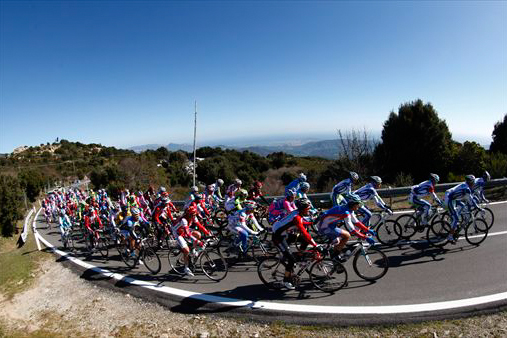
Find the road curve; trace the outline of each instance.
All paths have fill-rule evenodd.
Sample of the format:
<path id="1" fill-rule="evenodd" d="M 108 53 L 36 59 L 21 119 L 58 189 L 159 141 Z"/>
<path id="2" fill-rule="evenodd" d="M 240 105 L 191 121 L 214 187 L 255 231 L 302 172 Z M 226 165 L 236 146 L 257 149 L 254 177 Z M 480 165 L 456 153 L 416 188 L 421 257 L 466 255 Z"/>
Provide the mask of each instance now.
<path id="1" fill-rule="evenodd" d="M 363 281 L 354 274 L 350 261 L 346 265 L 349 275 L 349 285 L 335 294 L 327 294 L 311 288 L 295 291 L 271 291 L 266 289 L 257 276 L 256 267 L 253 263 L 244 263 L 232 266 L 226 279 L 218 283 L 209 281 L 205 276 L 182 279 L 170 273 L 166 254 L 162 255 L 162 272 L 152 277 L 143 266 L 128 271 L 114 249 L 110 251 L 110 258 L 106 260 L 95 256 L 84 262 L 82 257 L 75 257 L 57 249 L 61 246 L 57 229 L 48 230 L 38 213 L 34 223 L 39 235 L 43 238 L 46 246 L 54 246 L 57 254 L 84 277 L 105 286 L 123 290 L 132 294 L 158 302 L 176 311 L 189 312 L 219 312 L 231 315 L 248 316 L 262 320 L 281 320 L 300 323 L 355 324 L 393 323 L 431 319 L 451 318 L 478 313 L 495 311 L 507 307 L 507 205 L 503 203 L 489 206 L 495 213 L 495 224 L 485 242 L 478 247 L 470 246 L 464 239 L 454 246 L 448 245 L 445 250 L 432 249 L 420 242 L 384 250 L 390 260 L 390 268 L 386 276 L 374 283 Z"/>

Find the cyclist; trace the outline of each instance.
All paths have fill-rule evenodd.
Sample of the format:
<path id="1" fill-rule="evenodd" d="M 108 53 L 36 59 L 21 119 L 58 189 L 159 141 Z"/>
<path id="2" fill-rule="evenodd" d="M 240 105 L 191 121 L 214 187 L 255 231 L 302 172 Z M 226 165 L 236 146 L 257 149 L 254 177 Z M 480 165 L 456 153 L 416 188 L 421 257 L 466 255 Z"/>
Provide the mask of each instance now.
<path id="1" fill-rule="evenodd" d="M 468 201 L 468 206 L 472 205 L 482 211 L 483 210 L 476 202 L 472 197 L 472 190 L 475 180 L 475 175 L 465 175 L 465 182 L 458 185 L 450 189 L 445 192 L 444 205 L 448 209 L 450 214 L 452 218 L 451 228 L 450 233 L 447 239 L 453 244 L 456 244 L 455 232 L 459 218 L 462 208 L 460 208 L 458 213 L 457 207 L 458 203 L 464 207 L 462 201 Z"/>
<path id="2" fill-rule="evenodd" d="M 359 177 L 357 173 L 351 171 L 349 173 L 349 177 L 341 181 L 334 186 L 330 197 L 332 202 L 334 206 L 346 203 L 346 201 L 344 201 L 343 194 L 351 194 L 352 190 L 353 183 L 359 182 Z"/>
<path id="3" fill-rule="evenodd" d="M 184 205 L 184 209 L 186 209 L 194 202 L 196 194 L 198 194 L 199 188 L 196 186 L 192 186 L 190 190 L 189 195 L 186 200 Z"/>
<path id="4" fill-rule="evenodd" d="M 190 239 L 194 248 L 198 246 L 202 246 L 203 244 L 200 240 L 202 235 L 197 231 L 190 231 L 190 225 L 197 216 L 197 210 L 195 206 L 190 206 L 171 228 L 172 233 L 178 244 L 183 255 L 184 265 L 185 265 L 184 270 L 185 274 L 190 276 L 194 276 L 194 275 L 188 266 L 189 262 L 189 256 L 190 250 L 187 243 L 187 239 Z"/>
<path id="5" fill-rule="evenodd" d="M 348 194 L 345 199 L 347 202 L 346 204 L 338 205 L 323 213 L 317 225 L 319 234 L 326 236 L 330 240 L 333 247 L 331 258 L 337 258 L 344 261 L 346 257 L 340 257 L 339 254 L 350 238 L 351 234 L 362 239 L 365 239 L 369 244 L 374 245 L 375 241 L 367 235 L 374 236 L 375 232 L 371 230 L 357 219 L 354 212 L 358 210 L 363 205 L 360 197 L 354 194 Z M 339 227 L 341 224 L 345 224 L 346 230 Z"/>
<path id="6" fill-rule="evenodd" d="M 255 181 L 252 187 L 248 192 L 248 200 L 256 201 L 257 203 L 258 199 L 261 199 L 266 205 L 270 204 L 263 195 L 262 189 L 263 185 L 263 183 L 259 181 Z"/>
<path id="7" fill-rule="evenodd" d="M 435 186 L 439 181 L 439 177 L 437 174 L 431 173 L 429 179 L 417 185 L 411 186 L 411 191 L 409 197 L 409 202 L 417 207 L 417 209 L 422 208 L 423 212 L 421 216 L 421 225 L 427 225 L 428 221 L 429 211 L 431 207 L 430 203 L 422 198 L 431 194 L 433 200 L 441 206 L 443 206 L 443 204 L 438 197 L 435 192 Z"/>
<path id="8" fill-rule="evenodd" d="M 269 207 L 268 212 L 269 212 L 268 217 L 268 221 L 270 224 L 274 222 L 288 214 L 297 209 L 295 202 L 295 198 L 296 194 L 295 190 L 289 189 L 286 193 L 285 199 L 278 199 L 272 202 Z"/>
<path id="9" fill-rule="evenodd" d="M 129 246 L 128 251 L 131 256 L 135 256 L 136 241 L 140 238 L 139 237 L 136 232 L 136 228 L 141 226 L 140 212 L 138 208 L 133 208 L 129 211 L 133 214 L 125 219 L 120 227 L 121 234 L 125 237 Z"/>
<path id="10" fill-rule="evenodd" d="M 310 202 L 311 204 L 311 200 L 308 198 L 307 193 L 308 192 L 310 188 L 310 184 L 307 182 L 303 182 L 300 187 L 299 191 L 298 191 L 296 196 L 296 200 L 303 199 L 308 199 Z M 312 203 L 310 213 L 313 215 L 319 211 L 317 210 Z"/>
<path id="11" fill-rule="evenodd" d="M 380 188 L 382 181 L 380 177 L 376 176 L 370 176 L 370 183 L 353 192 L 360 197 L 363 202 L 373 199 L 378 207 L 384 210 L 389 214 L 392 215 L 392 210 L 387 207 L 377 192 L 376 189 Z M 370 210 L 364 205 L 358 209 L 364 216 L 362 223 L 369 227 L 369 221 L 372 214 Z"/>
<path id="12" fill-rule="evenodd" d="M 474 186 L 470 189 L 472 189 L 473 197 L 477 203 L 489 203 L 489 200 L 487 200 L 484 194 L 484 189 L 485 185 L 490 179 L 490 174 L 486 171 L 485 171 L 482 177 L 478 178 L 475 179 Z"/>
<path id="13" fill-rule="evenodd" d="M 209 187 L 205 193 L 213 198 L 216 202 L 221 203 L 223 199 L 220 188 L 223 186 L 224 182 L 222 179 L 218 179 L 216 182 L 208 186 Z"/>
<path id="14" fill-rule="evenodd" d="M 238 236 L 239 241 L 241 242 L 240 249 L 243 255 L 245 254 L 248 248 L 248 234 L 255 235 L 260 233 L 263 229 L 259 224 L 254 215 L 254 211 L 257 206 L 256 202 L 252 201 L 246 201 L 244 204 L 244 209 L 239 210 L 235 212 L 228 216 L 228 228 L 230 232 Z M 248 225 L 251 221 L 257 231 L 251 229 Z M 238 243 L 235 243 L 236 246 Z"/>
<path id="15" fill-rule="evenodd" d="M 293 190 L 297 192 L 299 190 L 300 186 L 301 183 L 306 182 L 307 178 L 305 174 L 304 173 L 300 173 L 296 179 L 295 179 L 291 182 L 285 187 L 285 192 L 287 195 L 287 191 L 292 189 Z"/>
<path id="16" fill-rule="evenodd" d="M 71 229 L 72 225 L 71 221 L 64 208 L 61 208 L 60 211 L 59 220 L 59 224 L 61 235 L 61 239 L 63 244 L 64 242 L 64 238 L 65 234 L 68 229 Z"/>
<path id="17" fill-rule="evenodd" d="M 228 200 L 225 204 L 225 208 L 228 213 L 232 212 L 235 208 L 237 210 L 241 210 L 243 209 L 242 205 L 246 200 L 248 196 L 248 192 L 244 189 L 240 189 L 235 193 L 235 197 Z"/>
<path id="18" fill-rule="evenodd" d="M 152 215 L 152 217 L 153 221 L 160 225 L 162 225 L 169 220 L 174 223 L 174 218 L 171 211 L 176 212 L 177 212 L 177 210 L 173 203 L 170 201 L 169 197 L 166 196 L 162 198 L 160 202 L 156 207 Z"/>
<path id="19" fill-rule="evenodd" d="M 295 288 L 291 281 L 294 265 L 296 260 L 290 251 L 287 241 L 290 232 L 295 230 L 301 233 L 305 242 L 320 249 L 317 244 L 305 228 L 303 217 L 308 216 L 310 210 L 311 204 L 308 199 L 301 199 L 303 200 L 298 200 L 297 209 L 293 211 L 283 218 L 273 224 L 273 242 L 280 250 L 284 258 L 287 262 L 285 269 L 284 279 L 283 279 L 285 287 L 290 290 L 294 290 Z"/>
<path id="20" fill-rule="evenodd" d="M 225 202 L 234 197 L 236 192 L 240 189 L 242 185 L 242 181 L 238 178 L 237 177 L 234 181 L 234 183 L 229 186 L 226 191 Z"/>

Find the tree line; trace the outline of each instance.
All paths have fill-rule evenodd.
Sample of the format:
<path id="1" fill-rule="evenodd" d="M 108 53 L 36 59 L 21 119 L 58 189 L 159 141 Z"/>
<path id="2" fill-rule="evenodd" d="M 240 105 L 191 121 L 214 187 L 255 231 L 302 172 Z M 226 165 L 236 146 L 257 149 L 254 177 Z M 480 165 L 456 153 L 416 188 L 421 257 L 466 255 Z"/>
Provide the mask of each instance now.
<path id="1" fill-rule="evenodd" d="M 371 175 L 381 176 L 384 181 L 395 186 L 407 186 L 426 180 L 430 171 L 439 174 L 442 182 L 453 182 L 462 180 L 465 175 L 470 173 L 478 175 L 487 169 L 493 178 L 507 176 L 507 114 L 494 125 L 489 150 L 477 143 L 469 141 L 462 143 L 454 141 L 445 120 L 441 119 L 433 106 L 420 100 L 400 104 L 397 112 L 392 111 L 384 123 L 380 140 L 375 140 L 365 131 L 338 131 L 340 154 L 335 160 L 312 157 L 297 157 L 281 152 L 273 153 L 265 157 L 251 152 L 209 147 L 198 148 L 196 156 L 199 160 L 196 169 L 197 178 L 200 184 L 210 184 L 220 177 L 227 183 L 238 177 L 248 186 L 254 181 L 279 182 L 270 192 L 275 194 L 282 193 L 283 187 L 301 171 L 307 174 L 313 191 L 329 191 L 336 182 L 346 177 L 349 171 L 356 171 L 364 181 Z M 122 189 L 145 190 L 149 185 L 156 187 L 162 185 L 170 188 L 174 199 L 183 199 L 192 183 L 191 164 L 193 154 L 182 151 L 170 152 L 164 147 L 139 153 L 98 144 L 86 144 L 62 140 L 55 143 L 31 147 L 22 152 L 0 159 L 0 231 L 3 236 L 13 235 L 16 220 L 23 218 L 24 196 L 29 202 L 34 202 L 46 185 L 63 180 L 71 181 L 88 177 L 91 181 L 93 188 L 106 188 L 113 197 Z"/>

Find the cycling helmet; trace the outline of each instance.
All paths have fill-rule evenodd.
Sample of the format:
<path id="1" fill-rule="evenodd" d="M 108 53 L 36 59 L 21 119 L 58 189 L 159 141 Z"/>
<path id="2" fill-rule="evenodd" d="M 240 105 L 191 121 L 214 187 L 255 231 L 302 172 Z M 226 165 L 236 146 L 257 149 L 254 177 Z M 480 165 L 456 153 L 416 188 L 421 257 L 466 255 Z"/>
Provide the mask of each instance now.
<path id="1" fill-rule="evenodd" d="M 486 182 L 490 180 L 491 179 L 490 175 L 488 171 L 485 171 L 483 175 L 484 182 L 485 180 Z"/>
<path id="2" fill-rule="evenodd" d="M 350 178 L 351 178 L 353 182 L 357 182 L 359 179 L 359 175 L 355 172 L 351 172 L 353 171 L 349 172 Z"/>
<path id="3" fill-rule="evenodd" d="M 255 210 L 257 206 L 257 203 L 253 201 L 247 201 L 243 204 L 245 208 L 246 209 L 250 211 Z"/>
<path id="4" fill-rule="evenodd" d="M 473 175 L 466 175 L 465 178 L 465 182 L 469 184 L 474 184 L 475 180 L 475 176 Z"/>
<path id="5" fill-rule="evenodd" d="M 296 191 L 293 189 L 288 189 L 286 192 L 285 196 L 288 197 L 295 197 L 296 195 Z"/>
<path id="6" fill-rule="evenodd" d="M 357 194 L 351 193 L 352 194 L 348 194 L 344 195 L 344 197 L 347 202 L 349 206 L 357 204 L 362 204 L 362 200 L 361 199 Z"/>
<path id="7" fill-rule="evenodd" d="M 194 193 L 198 192 L 198 190 L 199 190 L 197 186 L 192 186 L 190 190 L 190 191 Z"/>
<path id="8" fill-rule="evenodd" d="M 240 179 L 236 178 L 234 181 L 234 184 L 238 185 L 242 185 L 242 181 Z"/>
<path id="9" fill-rule="evenodd" d="M 440 182 L 439 181 L 439 176 L 437 174 L 431 173 L 430 174 L 430 180 L 436 183 Z"/>
<path id="10" fill-rule="evenodd" d="M 306 182 L 303 182 L 300 187 L 301 190 L 304 191 L 309 191 L 310 187 L 310 184 Z"/>
<path id="11" fill-rule="evenodd" d="M 255 181 L 254 183 L 254 187 L 259 189 L 263 187 L 263 183 L 259 181 Z"/>
<path id="12" fill-rule="evenodd" d="M 225 183 L 224 182 L 222 179 L 218 179 L 217 182 L 218 185 L 221 186 Z"/>
<path id="13" fill-rule="evenodd" d="M 245 198 L 248 196 L 248 191 L 244 189 L 239 189 L 236 194 L 236 196 L 240 197 Z"/>
<path id="14" fill-rule="evenodd" d="M 304 198 L 299 200 L 296 203 L 296 205 L 299 211 L 307 210 L 307 209 L 311 208 L 311 203 L 309 199 Z"/>
<path id="15" fill-rule="evenodd" d="M 134 215 L 139 215 L 140 213 L 139 209 L 137 208 L 132 208 L 131 210 L 131 214 Z"/>
<path id="16" fill-rule="evenodd" d="M 373 183 L 377 183 L 375 184 L 380 185 L 382 182 L 381 178 L 378 176 L 372 176 L 371 175 L 370 180 Z"/>
<path id="17" fill-rule="evenodd" d="M 165 192 L 166 192 L 166 188 L 163 186 L 161 186 L 159 190 L 160 193 Z"/>
<path id="18" fill-rule="evenodd" d="M 186 213 L 186 214 L 190 216 L 194 216 L 197 215 L 197 208 L 195 206 L 191 206 L 187 208 Z"/>
<path id="19" fill-rule="evenodd" d="M 304 173 L 300 173 L 298 177 L 301 182 L 303 182 L 307 180 L 307 178 L 305 174 Z"/>
<path id="20" fill-rule="evenodd" d="M 194 193 L 194 197 L 195 201 L 199 201 L 203 199 L 203 195 L 199 193 Z"/>

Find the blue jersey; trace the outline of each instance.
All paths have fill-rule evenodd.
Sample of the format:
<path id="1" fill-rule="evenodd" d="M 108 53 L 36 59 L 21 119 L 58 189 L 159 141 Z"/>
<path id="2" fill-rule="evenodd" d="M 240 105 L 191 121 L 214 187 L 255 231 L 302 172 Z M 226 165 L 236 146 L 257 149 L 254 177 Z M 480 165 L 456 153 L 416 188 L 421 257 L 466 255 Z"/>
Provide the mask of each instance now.
<path id="1" fill-rule="evenodd" d="M 476 178 L 474 182 L 474 186 L 472 188 L 472 192 L 478 199 L 479 197 L 479 201 L 486 201 L 486 199 L 484 193 L 484 189 L 486 182 L 484 179 L 485 178 Z"/>
<path id="2" fill-rule="evenodd" d="M 334 186 L 332 190 L 332 195 L 335 196 L 336 196 L 340 194 L 350 194 L 352 189 L 352 185 L 353 183 L 351 178 L 348 178 L 341 181 Z"/>
<path id="3" fill-rule="evenodd" d="M 467 200 L 469 204 L 473 205 L 474 207 L 479 208 L 479 207 L 476 202 L 472 197 L 472 192 L 467 183 L 466 182 L 458 185 L 446 191 L 445 195 L 448 202 L 447 204 L 448 204 L 453 201 L 456 201 Z"/>
<path id="4" fill-rule="evenodd" d="M 369 183 L 354 192 L 354 194 L 358 195 L 361 199 L 363 201 L 367 201 L 371 199 L 374 199 L 375 203 L 382 209 L 387 209 L 386 205 L 385 204 L 378 194 L 372 183 Z"/>
<path id="5" fill-rule="evenodd" d="M 285 192 L 287 195 L 287 191 L 290 189 L 292 189 L 297 192 L 300 188 L 300 184 L 303 182 L 299 179 L 301 178 L 296 178 L 296 179 L 289 183 L 285 188 Z"/>
<path id="6" fill-rule="evenodd" d="M 435 192 L 435 186 L 430 179 L 417 185 L 411 187 L 411 194 L 412 194 L 417 198 L 426 196 L 431 195 L 436 202 L 441 203 L 438 197 Z"/>

